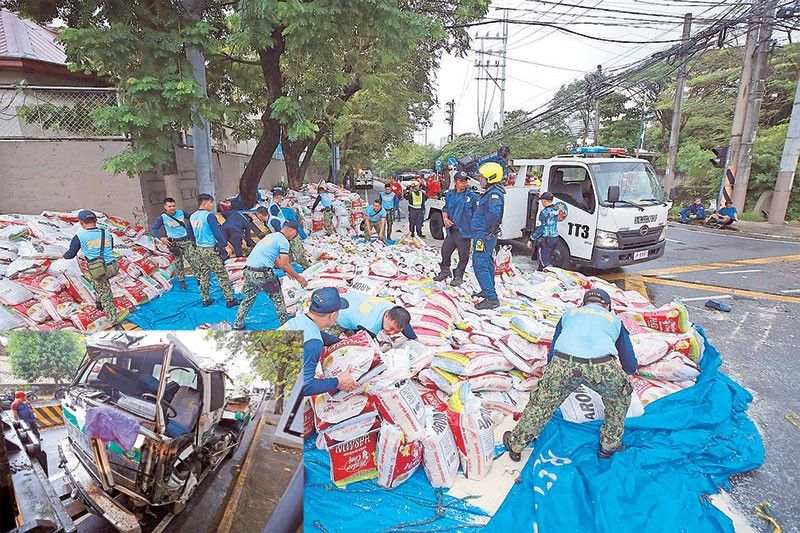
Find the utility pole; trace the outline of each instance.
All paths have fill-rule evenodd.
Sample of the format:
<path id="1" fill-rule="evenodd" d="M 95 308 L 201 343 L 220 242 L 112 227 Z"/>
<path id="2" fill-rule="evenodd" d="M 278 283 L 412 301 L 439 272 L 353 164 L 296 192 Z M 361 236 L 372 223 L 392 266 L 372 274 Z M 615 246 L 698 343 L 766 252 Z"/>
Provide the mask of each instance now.
<path id="1" fill-rule="evenodd" d="M 450 133 L 448 138 L 448 142 L 452 141 L 454 137 L 454 113 L 455 101 L 451 100 L 446 103 L 447 108 L 445 112 L 445 117 L 446 121 L 450 126 Z"/>
<path id="2" fill-rule="evenodd" d="M 507 50 L 508 30 L 508 12 L 507 8 L 504 12 L 502 27 L 503 27 L 502 44 L 501 72 L 499 80 L 500 86 L 500 106 L 498 122 L 499 129 L 504 126 L 505 106 L 506 76 L 506 71 L 507 59 L 506 54 Z"/>
<path id="3" fill-rule="evenodd" d="M 675 167 L 679 145 L 680 130 L 681 126 L 682 103 L 686 74 L 687 58 L 686 47 L 690 34 L 692 19 L 692 13 L 686 13 L 684 17 L 684 22 L 682 36 L 682 43 L 684 47 L 681 51 L 681 56 L 676 85 L 667 161 L 664 180 L 664 187 L 665 191 L 668 196 L 675 182 Z"/>
<path id="4" fill-rule="evenodd" d="M 767 221 L 774 224 L 782 224 L 785 218 L 798 160 L 800 153 L 800 70 L 798 70 L 798 81 L 789 126 L 781 160 L 779 171 L 774 189 Z"/>
<path id="5" fill-rule="evenodd" d="M 480 42 L 481 49 L 475 51 L 480 57 L 474 62 L 478 72 L 476 78 L 477 84 L 477 105 L 478 125 L 480 136 L 484 135 L 485 124 L 488 113 L 486 109 L 490 104 L 484 96 L 483 106 L 481 106 L 481 95 L 482 83 L 487 84 L 491 82 L 500 92 L 500 106 L 497 124 L 500 128 L 504 125 L 506 77 L 506 48 L 508 36 L 508 11 L 505 9 L 503 21 L 503 34 L 476 36 L 475 40 Z M 496 41 L 500 43 L 501 49 L 485 49 L 484 45 L 486 41 Z M 483 56 L 490 56 L 498 59 L 483 59 Z"/>
<path id="6" fill-rule="evenodd" d="M 593 134 L 593 142 L 594 146 L 599 146 L 600 115 L 599 110 L 600 92 L 602 88 L 605 77 L 602 71 L 602 65 L 598 65 L 596 71 L 585 75 L 584 78 L 587 82 L 586 89 L 587 95 L 592 101 L 592 106 L 594 109 Z M 588 131 L 584 131 L 584 145 L 586 145 L 586 140 Z M 587 118 L 586 129 L 588 130 L 588 116 Z M 588 113 L 591 114 L 591 108 Z"/>
<path id="7" fill-rule="evenodd" d="M 736 103 L 732 122 L 730 142 L 725 164 L 725 168 L 718 198 L 718 206 L 724 206 L 726 201 L 732 201 L 734 185 L 737 171 L 738 159 L 741 147 L 741 142 L 751 80 L 753 76 L 753 60 L 758 40 L 758 15 L 754 14 L 748 24 L 748 30 L 746 38 L 742 71 L 740 77 Z M 753 10 L 757 6 L 754 1 Z"/>
<path id="8" fill-rule="evenodd" d="M 760 18 L 760 26 L 755 57 L 753 63 L 753 75 L 750 81 L 750 85 L 741 143 L 737 164 L 737 171 L 734 175 L 735 181 L 733 191 L 733 203 L 739 212 L 744 211 L 754 145 L 756 140 L 761 106 L 765 90 L 765 79 L 767 71 L 771 41 L 772 30 L 775 18 L 777 0 L 768 0 Z"/>

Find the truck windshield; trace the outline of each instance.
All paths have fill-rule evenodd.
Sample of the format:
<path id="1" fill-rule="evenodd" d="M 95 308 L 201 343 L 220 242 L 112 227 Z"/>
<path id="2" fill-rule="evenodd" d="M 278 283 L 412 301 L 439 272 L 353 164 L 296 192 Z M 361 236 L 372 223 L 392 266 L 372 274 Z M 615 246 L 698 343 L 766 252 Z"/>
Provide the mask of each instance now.
<path id="1" fill-rule="evenodd" d="M 607 202 L 608 186 L 615 185 L 620 186 L 620 200 L 637 204 L 644 203 L 664 203 L 664 193 L 655 173 L 649 164 L 639 161 L 621 161 L 619 162 L 589 163 L 589 166 L 597 187 L 597 192 L 601 202 Z"/>

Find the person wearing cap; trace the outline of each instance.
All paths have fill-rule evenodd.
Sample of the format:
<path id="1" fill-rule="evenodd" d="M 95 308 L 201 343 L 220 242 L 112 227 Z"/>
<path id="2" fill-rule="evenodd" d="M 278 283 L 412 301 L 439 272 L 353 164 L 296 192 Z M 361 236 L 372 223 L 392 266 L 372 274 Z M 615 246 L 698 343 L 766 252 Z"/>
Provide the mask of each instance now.
<path id="1" fill-rule="evenodd" d="M 443 281 L 451 276 L 451 261 L 453 253 L 457 249 L 459 259 L 450 285 L 455 287 L 463 284 L 463 278 L 470 255 L 471 223 L 478 200 L 477 194 L 468 187 L 469 176 L 463 171 L 455 175 L 454 188 L 447 193 L 443 210 L 443 221 L 447 234 L 441 248 L 442 261 L 439 274 L 432 279 L 436 281 Z"/>
<path id="2" fill-rule="evenodd" d="M 392 239 L 393 225 L 395 217 L 395 205 L 398 199 L 391 183 L 387 182 L 384 186 L 384 190 L 380 194 L 381 207 L 385 210 L 386 214 L 385 220 L 386 222 L 386 239 Z"/>
<path id="3" fill-rule="evenodd" d="M 532 260 L 538 260 L 540 270 L 551 265 L 551 256 L 553 251 L 557 246 L 559 237 L 557 224 L 565 219 L 567 215 L 567 206 L 562 202 L 554 203 L 554 197 L 550 191 L 543 193 L 540 197 L 540 201 L 543 207 L 538 216 L 539 225 L 532 231 L 528 243 L 528 247 L 533 250 L 536 244 L 538 251 L 538 257 L 532 256 Z"/>
<path id="4" fill-rule="evenodd" d="M 406 308 L 397 305 L 386 299 L 373 296 L 367 293 L 352 290 L 348 290 L 343 297 L 348 303 L 348 308 L 340 313 L 336 322 L 337 327 L 330 329 L 335 332 L 365 330 L 371 337 L 375 338 L 382 332 L 391 337 L 400 333 L 409 339 L 414 340 L 418 337 L 410 324 L 410 314 Z"/>
<path id="5" fill-rule="evenodd" d="M 219 213 L 225 219 L 221 227 L 224 234 L 225 244 L 220 246 L 221 250 L 220 256 L 224 260 L 228 259 L 227 244 L 231 245 L 234 251 L 235 257 L 244 257 L 242 246 L 243 241 L 251 249 L 256 245 L 252 237 L 252 233 L 261 233 L 248 214 L 238 210 L 232 209 L 231 202 L 226 200 L 219 203 Z"/>
<path id="6" fill-rule="evenodd" d="M 78 214 L 79 223 L 82 229 L 73 238 L 68 249 L 62 257 L 66 259 L 74 259 L 79 251 L 83 254 L 86 266 L 84 274 L 92 285 L 96 296 L 96 307 L 105 312 L 112 325 L 117 323 L 118 319 L 109 280 L 119 272 L 119 267 L 113 253 L 114 239 L 111 232 L 97 227 L 97 218 L 94 212 L 87 210 L 81 210 Z"/>
<path id="7" fill-rule="evenodd" d="M 422 231 L 422 226 L 424 218 L 426 196 L 425 192 L 420 190 L 419 182 L 415 180 L 411 184 L 410 188 L 406 193 L 405 198 L 408 202 L 408 209 L 409 227 L 412 238 L 415 234 L 424 239 Z"/>
<path id="8" fill-rule="evenodd" d="M 194 236 L 188 214 L 177 208 L 176 200 L 168 196 L 163 202 L 163 213 L 156 219 L 151 228 L 152 235 L 168 248 L 174 259 L 176 277 L 179 281 L 179 286 L 182 290 L 187 288 L 185 281 L 185 267 L 184 258 L 194 270 L 194 255 L 195 251 Z"/>
<path id="9" fill-rule="evenodd" d="M 211 273 L 215 273 L 226 300 L 226 304 L 228 308 L 239 305 L 240 301 L 234 297 L 229 277 L 222 259 L 217 251 L 217 247 L 222 248 L 227 244 L 225 235 L 213 211 L 214 200 L 212 196 L 203 192 L 197 196 L 198 209 L 189 217 L 196 242 L 196 250 L 195 254 L 197 270 L 195 274 L 200 288 L 203 306 L 208 308 L 213 302 L 209 292 Z"/>
<path id="10" fill-rule="evenodd" d="M 303 331 L 303 386 L 302 393 L 305 397 L 328 392 L 332 394 L 338 390 L 351 391 L 359 387 L 353 379 L 349 372 L 345 372 L 337 378 L 315 378 L 315 373 L 325 346 L 329 346 L 339 342 L 339 338 L 325 332 L 324 330 L 334 326 L 340 311 L 348 307 L 348 302 L 341 298 L 336 288 L 328 287 L 313 291 L 308 313 L 299 314 L 281 326 L 278 330 L 287 331 Z"/>
<path id="11" fill-rule="evenodd" d="M 299 219 L 293 209 L 288 207 L 280 207 L 285 222 L 290 220 L 297 225 L 297 234 L 294 238 L 290 240 L 290 262 L 295 263 L 305 269 L 311 266 L 307 256 L 302 242 L 307 236 Z M 273 232 L 281 231 L 282 225 L 275 231 L 275 222 L 279 219 L 272 217 L 267 207 L 261 206 L 256 211 L 257 217 L 264 223 L 267 228 Z M 282 191 L 278 194 L 273 188 L 273 199 L 278 206 L 282 200 Z"/>
<path id="12" fill-rule="evenodd" d="M 611 300 L 607 292 L 601 289 L 591 289 L 585 293 L 582 306 L 565 310 L 556 327 L 548 356 L 548 364 L 516 427 L 503 435 L 503 442 L 512 460 L 519 461 L 523 449 L 538 436 L 555 411 L 572 392 L 583 384 L 600 394 L 605 410 L 605 419 L 600 430 L 599 458 L 608 458 L 616 452 L 621 451 L 625 417 L 630 404 L 633 386 L 628 375 L 635 373 L 638 365 L 627 330 L 620 320 L 611 310 Z"/>
<path id="13" fill-rule="evenodd" d="M 472 237 L 473 269 L 481 290 L 473 296 L 483 299 L 474 306 L 479 310 L 488 309 L 493 309 L 499 306 L 495 285 L 495 277 L 494 252 L 497 242 L 504 210 L 505 190 L 502 184 L 504 177 L 504 168 L 500 164 L 493 162 L 482 164 L 479 169 L 481 185 L 485 191 L 481 196 L 472 220 Z"/>
<path id="14" fill-rule="evenodd" d="M 331 193 L 326 192 L 323 186 L 318 186 L 318 195 L 311 207 L 312 213 L 320 204 L 322 208 L 324 228 L 327 235 L 334 235 L 333 220 L 333 197 Z"/>
<path id="15" fill-rule="evenodd" d="M 379 240 L 386 238 L 386 224 L 387 212 L 383 207 L 381 198 L 375 198 L 372 204 L 368 205 L 364 212 L 363 218 L 365 234 L 365 240 L 369 242 L 371 240 L 373 227 Z"/>
<path id="16" fill-rule="evenodd" d="M 259 291 L 264 290 L 274 306 L 279 321 L 282 325 L 290 319 L 283 296 L 280 279 L 275 274 L 275 268 L 283 270 L 287 276 L 299 282 L 302 287 L 307 287 L 307 280 L 295 271 L 290 262 L 289 258 L 290 246 L 289 241 L 295 238 L 298 230 L 297 222 L 287 221 L 279 232 L 272 233 L 266 236 L 258 242 L 248 257 L 244 269 L 243 300 L 238 311 L 233 325 L 233 329 L 244 329 L 244 320 L 255 301 Z"/>
<path id="17" fill-rule="evenodd" d="M 22 391 L 17 391 L 15 394 L 15 399 L 12 403 L 11 408 L 12 417 L 14 421 L 19 421 L 20 419 L 26 422 L 39 440 L 41 440 L 41 438 L 33 406 L 28 402 L 26 393 Z"/>

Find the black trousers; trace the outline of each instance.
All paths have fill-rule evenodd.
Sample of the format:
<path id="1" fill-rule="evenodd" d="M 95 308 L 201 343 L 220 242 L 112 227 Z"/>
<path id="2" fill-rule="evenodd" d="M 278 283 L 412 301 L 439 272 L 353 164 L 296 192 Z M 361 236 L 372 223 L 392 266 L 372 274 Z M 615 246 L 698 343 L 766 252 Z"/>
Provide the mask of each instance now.
<path id="1" fill-rule="evenodd" d="M 422 209 L 417 209 L 409 207 L 409 224 L 410 232 L 412 236 L 416 233 L 418 235 L 422 236 L 422 228 L 424 213 Z"/>
<path id="2" fill-rule="evenodd" d="M 456 278 L 462 278 L 463 276 L 470 256 L 471 242 L 470 238 L 463 237 L 458 229 L 452 228 L 448 228 L 446 237 L 442 245 L 441 252 L 442 256 L 441 271 L 446 272 L 450 271 L 451 260 L 453 252 L 457 250 L 458 254 L 459 260 L 453 275 Z"/>

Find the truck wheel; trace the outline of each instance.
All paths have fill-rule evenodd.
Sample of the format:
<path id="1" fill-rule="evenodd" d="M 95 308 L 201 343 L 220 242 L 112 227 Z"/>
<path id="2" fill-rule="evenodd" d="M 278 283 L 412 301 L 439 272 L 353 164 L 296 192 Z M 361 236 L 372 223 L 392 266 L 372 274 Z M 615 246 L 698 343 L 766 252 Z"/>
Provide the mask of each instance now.
<path id="1" fill-rule="evenodd" d="M 429 225 L 430 233 L 433 238 L 437 240 L 444 240 L 444 231 L 443 220 L 441 212 L 437 211 L 430 212 L 429 221 Z"/>
<path id="2" fill-rule="evenodd" d="M 566 243 L 563 239 L 559 238 L 558 242 L 551 255 L 551 263 L 553 266 L 567 270 L 573 270 L 574 266 L 570 256 L 569 249 Z"/>

